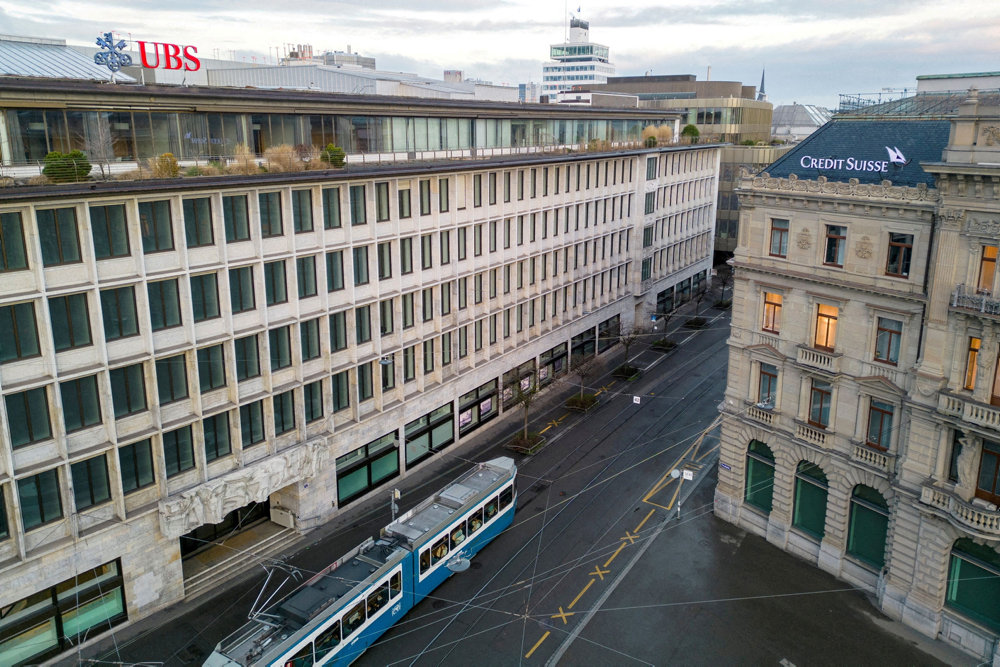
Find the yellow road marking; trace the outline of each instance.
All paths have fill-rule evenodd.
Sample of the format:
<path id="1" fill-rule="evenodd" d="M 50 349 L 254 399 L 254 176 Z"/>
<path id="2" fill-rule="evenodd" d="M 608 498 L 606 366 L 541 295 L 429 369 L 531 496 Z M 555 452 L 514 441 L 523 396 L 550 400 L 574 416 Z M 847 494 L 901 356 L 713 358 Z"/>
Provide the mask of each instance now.
<path id="1" fill-rule="evenodd" d="M 579 593 L 568 606 L 567 609 L 572 609 L 575 605 L 580 599 L 594 583 L 595 579 L 590 579 L 588 583 Z"/>
<path id="2" fill-rule="evenodd" d="M 644 518 L 636 527 L 634 530 L 635 533 L 638 533 L 651 516 L 656 512 L 655 508 L 649 511 L 649 512 Z"/>
<path id="3" fill-rule="evenodd" d="M 700 455 L 696 460 L 700 462 L 702 460 L 715 451 L 720 447 L 717 443 L 715 446 L 707 450 Z"/>
<path id="4" fill-rule="evenodd" d="M 550 424 L 540 431 L 538 432 L 540 433 L 544 433 L 549 430 L 552 426 L 551 422 Z"/>
<path id="5" fill-rule="evenodd" d="M 530 650 L 525 654 L 525 659 L 530 658 L 535 651 L 547 638 L 551 633 L 551 631 L 546 631 Z"/>
<path id="6" fill-rule="evenodd" d="M 633 534 L 627 531 L 624 537 L 619 539 L 623 542 L 627 541 L 629 544 L 633 544 L 637 536 Z"/>
<path id="7" fill-rule="evenodd" d="M 608 567 L 610 564 L 617 556 L 621 551 L 626 546 L 624 542 L 618 546 L 618 548 L 609 558 L 603 565 L 603 567 Z"/>
<path id="8" fill-rule="evenodd" d="M 656 483 L 650 491 L 643 497 L 643 502 L 661 507 L 656 503 L 652 503 L 649 499 L 673 480 L 671 473 L 677 466 L 697 445 L 699 441 L 696 441 L 678 457 L 673 465 L 669 466 L 667 470 L 661 478 Z"/>
<path id="9" fill-rule="evenodd" d="M 604 578 L 604 574 L 608 574 L 610 571 L 610 569 L 604 569 L 602 570 L 600 566 L 595 566 L 595 571 L 589 573 L 587 574 L 598 576 L 603 582 Z"/>
<path id="10" fill-rule="evenodd" d="M 568 625 L 568 617 L 576 614 L 574 612 L 570 612 L 564 611 L 560 605 L 559 609 L 559 613 L 551 616 L 551 618 L 559 618 L 563 621 L 564 625 Z"/>

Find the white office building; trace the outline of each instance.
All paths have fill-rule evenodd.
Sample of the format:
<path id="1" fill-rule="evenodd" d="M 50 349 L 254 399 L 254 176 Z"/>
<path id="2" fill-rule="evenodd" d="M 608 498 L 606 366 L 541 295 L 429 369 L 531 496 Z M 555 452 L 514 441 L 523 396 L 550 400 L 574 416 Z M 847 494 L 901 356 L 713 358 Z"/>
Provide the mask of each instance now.
<path id="1" fill-rule="evenodd" d="M 608 46 L 591 42 L 589 38 L 589 22 L 574 17 L 570 23 L 568 42 L 550 45 L 550 62 L 543 66 L 542 94 L 552 96 L 558 93 L 571 90 L 573 86 L 582 85 L 605 84 L 609 76 L 614 76 L 615 72 L 614 64 L 610 62 Z"/>

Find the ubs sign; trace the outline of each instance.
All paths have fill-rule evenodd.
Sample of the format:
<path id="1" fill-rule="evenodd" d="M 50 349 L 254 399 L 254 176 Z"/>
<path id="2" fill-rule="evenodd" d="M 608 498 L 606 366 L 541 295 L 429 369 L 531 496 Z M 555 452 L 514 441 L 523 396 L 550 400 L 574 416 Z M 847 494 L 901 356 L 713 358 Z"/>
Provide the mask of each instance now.
<path id="1" fill-rule="evenodd" d="M 183 46 L 169 43 L 137 41 L 142 66 L 148 68 L 159 68 L 171 70 L 198 71 L 201 66 L 196 47 L 188 45 Z M 103 49 L 94 55 L 94 60 L 96 64 L 105 66 L 113 73 L 132 65 L 132 57 L 124 52 L 127 44 L 124 40 L 115 41 L 110 33 L 106 33 L 101 37 L 97 37 L 96 44 Z"/>

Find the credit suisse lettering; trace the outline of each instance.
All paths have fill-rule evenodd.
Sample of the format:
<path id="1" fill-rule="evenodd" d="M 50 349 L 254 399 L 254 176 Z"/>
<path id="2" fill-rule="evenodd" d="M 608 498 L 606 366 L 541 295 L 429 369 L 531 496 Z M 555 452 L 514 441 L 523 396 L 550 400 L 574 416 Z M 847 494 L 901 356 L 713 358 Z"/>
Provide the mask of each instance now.
<path id="1" fill-rule="evenodd" d="M 888 172 L 889 161 L 871 160 L 865 160 L 853 158 L 820 158 L 812 157 L 807 155 L 800 158 L 800 167 L 808 169 L 816 169 L 839 170 L 870 172 Z"/>
<path id="2" fill-rule="evenodd" d="M 194 46 L 181 46 L 169 43 L 137 41 L 142 64 L 145 68 L 161 68 L 170 70 L 198 71 L 201 65 L 200 59 L 196 55 L 198 49 Z"/>

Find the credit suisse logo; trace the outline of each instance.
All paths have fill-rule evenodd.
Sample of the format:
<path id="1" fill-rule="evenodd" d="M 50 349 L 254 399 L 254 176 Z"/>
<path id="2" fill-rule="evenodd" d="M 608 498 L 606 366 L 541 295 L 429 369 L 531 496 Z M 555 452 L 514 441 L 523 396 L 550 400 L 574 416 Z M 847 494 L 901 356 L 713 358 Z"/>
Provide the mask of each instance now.
<path id="1" fill-rule="evenodd" d="M 888 172 L 890 164 L 905 166 L 910 162 L 897 147 L 884 146 L 888 156 L 888 160 L 875 160 L 852 157 L 845 158 L 802 156 L 799 161 L 802 168 L 811 169 L 869 172 Z"/>
<path id="2" fill-rule="evenodd" d="M 189 45 L 180 45 L 171 43 L 136 40 L 143 67 L 152 69 L 181 70 L 192 72 L 200 69 L 201 62 L 197 55 L 197 47 Z M 121 68 L 133 65 L 131 55 L 124 53 L 127 43 L 123 40 L 114 41 L 111 33 L 107 33 L 97 38 L 96 43 L 103 50 L 94 55 L 95 64 L 106 66 L 112 72 L 118 72 Z"/>

